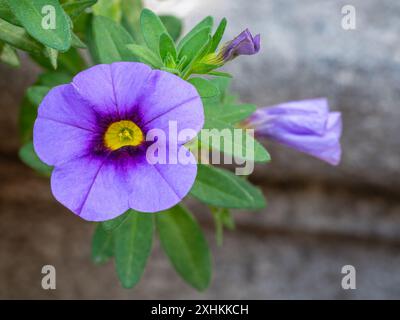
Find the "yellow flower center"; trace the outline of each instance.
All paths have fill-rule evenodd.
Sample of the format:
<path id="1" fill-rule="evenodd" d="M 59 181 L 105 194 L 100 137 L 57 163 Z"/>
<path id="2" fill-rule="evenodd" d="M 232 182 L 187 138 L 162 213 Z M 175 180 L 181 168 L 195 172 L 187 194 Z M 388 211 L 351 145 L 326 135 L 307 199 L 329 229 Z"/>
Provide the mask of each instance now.
<path id="1" fill-rule="evenodd" d="M 144 140 L 144 136 L 142 131 L 134 122 L 127 120 L 120 120 L 122 121 L 115 122 L 110 125 L 106 131 L 104 137 L 104 142 L 107 148 L 111 149 L 113 151 L 126 146 L 137 146 L 141 144 Z"/>

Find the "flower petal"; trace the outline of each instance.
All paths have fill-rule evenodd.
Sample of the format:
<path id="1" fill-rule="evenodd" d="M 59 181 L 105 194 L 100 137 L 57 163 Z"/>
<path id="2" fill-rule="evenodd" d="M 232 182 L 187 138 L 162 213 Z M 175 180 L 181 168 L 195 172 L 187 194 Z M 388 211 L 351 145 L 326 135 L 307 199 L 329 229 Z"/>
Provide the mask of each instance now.
<path id="1" fill-rule="evenodd" d="M 76 75 L 73 80 L 73 84 L 81 96 L 92 104 L 96 111 L 100 114 L 118 114 L 120 119 L 127 114 L 136 106 L 137 100 L 141 94 L 143 85 L 145 84 L 151 72 L 151 68 L 144 64 L 133 62 L 118 62 L 111 64 L 103 64 L 92 67 Z"/>
<path id="2" fill-rule="evenodd" d="M 129 191 L 126 176 L 117 165 L 106 158 L 99 158 L 88 156 L 76 159 L 54 169 L 51 179 L 51 186 L 53 194 L 58 201 L 85 220 L 94 221 L 103 221 L 111 219 L 123 213 L 129 209 L 128 203 Z"/>
<path id="3" fill-rule="evenodd" d="M 71 84 L 57 86 L 50 90 L 48 94 L 45 96 L 38 109 L 38 118 L 43 118 L 77 127 L 91 130 L 95 130 L 97 121 L 97 115 L 90 104 L 83 100 Z"/>
<path id="4" fill-rule="evenodd" d="M 143 123 L 141 124 L 148 130 L 155 128 L 163 130 L 167 135 L 169 126 L 169 121 L 176 121 L 177 127 L 177 131 L 179 132 L 185 129 L 190 129 L 197 133 L 200 131 L 204 123 L 204 113 L 201 99 L 196 89 L 191 84 L 172 74 L 162 71 L 154 70 L 146 85 L 143 89 L 145 91 L 138 105 L 138 111 Z M 182 143 L 188 142 L 187 140 L 180 142 Z"/>
<path id="5" fill-rule="evenodd" d="M 93 138 L 93 132 L 87 129 L 79 128 L 69 124 L 66 124 L 40 117 L 35 121 L 33 133 L 33 142 L 35 151 L 41 160 L 47 164 L 52 166 L 61 164 L 82 156 L 88 154 L 91 142 Z"/>
<path id="6" fill-rule="evenodd" d="M 309 154 L 327 162 L 333 165 L 339 164 L 341 157 L 341 151 L 340 138 L 342 130 L 342 125 L 341 114 L 338 112 L 331 112 L 329 115 L 325 132 L 321 135 L 311 134 L 299 134 L 286 131 L 277 132 L 272 136 L 270 138 L 297 150 Z"/>
<path id="7" fill-rule="evenodd" d="M 301 134 L 321 134 L 325 133 L 329 112 L 328 100 L 324 98 L 319 99 L 314 99 L 289 102 L 280 104 L 273 106 L 258 109 L 250 118 L 249 123 L 257 127 L 260 133 L 275 135 L 273 134 L 277 131 L 288 131 Z"/>
<path id="8" fill-rule="evenodd" d="M 145 160 L 138 164 L 131 173 L 132 191 L 129 198 L 129 204 L 132 209 L 144 212 L 155 212 L 165 210 L 179 203 L 189 192 L 195 180 L 197 172 L 197 166 L 193 155 L 189 153 L 191 161 L 187 164 L 178 163 L 174 164 L 150 164 Z"/>

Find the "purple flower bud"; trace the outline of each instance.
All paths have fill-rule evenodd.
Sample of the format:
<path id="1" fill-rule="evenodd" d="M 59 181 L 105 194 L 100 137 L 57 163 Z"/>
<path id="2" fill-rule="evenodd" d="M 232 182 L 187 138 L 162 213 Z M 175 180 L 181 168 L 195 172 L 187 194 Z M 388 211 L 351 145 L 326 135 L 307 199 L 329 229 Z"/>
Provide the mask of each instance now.
<path id="1" fill-rule="evenodd" d="M 333 165 L 339 164 L 341 157 L 341 150 L 340 139 L 342 131 L 342 121 L 340 112 L 330 112 L 327 101 L 324 97 L 319 99 L 315 99 L 291 102 L 284 103 L 270 107 L 266 107 L 259 109 L 247 119 L 245 125 L 255 129 L 255 134 L 261 137 L 265 137 L 307 154 L 311 155 L 327 162 Z"/>
<path id="2" fill-rule="evenodd" d="M 235 58 L 240 55 L 252 55 L 258 53 L 260 49 L 260 34 L 256 35 L 254 38 L 248 29 L 247 29 L 240 33 L 237 37 L 231 41 L 226 43 L 221 50 L 220 54 L 221 54 L 225 63 Z"/>

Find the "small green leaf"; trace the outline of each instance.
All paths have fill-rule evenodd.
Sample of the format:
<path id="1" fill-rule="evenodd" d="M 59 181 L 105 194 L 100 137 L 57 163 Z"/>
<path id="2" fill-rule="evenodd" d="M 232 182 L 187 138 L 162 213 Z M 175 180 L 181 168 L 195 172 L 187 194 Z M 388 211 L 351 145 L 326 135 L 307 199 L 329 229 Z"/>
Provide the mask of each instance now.
<path id="1" fill-rule="evenodd" d="M 63 8 L 65 12 L 69 15 L 71 19 L 75 19 L 88 8 L 96 4 L 97 0 L 80 0 L 72 2 L 68 2 L 62 5 Z"/>
<path id="2" fill-rule="evenodd" d="M 101 224 L 102 226 L 105 231 L 110 232 L 116 229 L 120 226 L 121 226 L 123 222 L 127 219 L 131 210 L 128 210 L 128 211 L 121 215 L 115 218 L 110 220 L 104 221 Z"/>
<path id="3" fill-rule="evenodd" d="M 93 7 L 93 11 L 95 15 L 100 16 L 106 17 L 118 23 L 121 21 L 122 14 L 121 5 L 121 0 L 98 0 L 98 1 Z"/>
<path id="4" fill-rule="evenodd" d="M 159 17 L 168 31 L 169 34 L 175 42 L 178 38 L 179 38 L 182 32 L 182 28 L 183 28 L 181 19 L 178 18 L 174 16 L 168 15 L 164 15 Z"/>
<path id="5" fill-rule="evenodd" d="M 110 63 L 120 61 L 136 61 L 135 57 L 127 47 L 128 44 L 132 44 L 134 41 L 128 32 L 119 24 L 108 18 L 100 16 L 94 16 L 92 23 L 94 39 L 94 43 L 96 47 L 96 51 L 100 63 Z"/>
<path id="6" fill-rule="evenodd" d="M 107 232 L 102 228 L 101 224 L 97 224 L 92 240 L 92 255 L 91 253 L 92 261 L 96 264 L 102 264 L 106 262 L 113 256 L 114 252 L 113 247 L 114 243 L 112 234 Z"/>
<path id="7" fill-rule="evenodd" d="M 237 176 L 229 171 L 206 165 L 199 164 L 198 167 L 197 178 L 190 192 L 194 196 L 201 201 L 208 204 L 219 207 L 228 208 L 255 209 L 260 209 L 265 207 L 265 200 L 262 192 L 246 180 Z"/>
<path id="8" fill-rule="evenodd" d="M 149 49 L 151 49 L 154 53 L 159 54 L 159 47 L 160 39 L 161 35 L 168 32 L 164 25 L 160 19 L 155 13 L 148 9 L 144 9 L 141 14 L 141 18 L 140 18 L 142 34 L 145 41 Z"/>
<path id="9" fill-rule="evenodd" d="M 127 47 L 133 56 L 135 56 L 138 60 L 142 62 L 150 65 L 154 68 L 160 69 L 163 65 L 163 64 L 159 57 L 155 54 L 148 48 L 144 46 L 132 44 L 128 45 L 127 46 Z"/>
<path id="10" fill-rule="evenodd" d="M 58 60 L 58 51 L 52 48 L 48 47 L 45 48 L 47 57 L 48 57 L 51 64 L 53 68 L 53 69 L 57 69 L 58 63 L 57 58 Z"/>
<path id="11" fill-rule="evenodd" d="M 15 49 L 9 45 L 4 43 L 0 42 L 0 61 L 1 61 L 13 67 L 19 67 L 20 65 L 20 61 L 17 53 Z"/>
<path id="12" fill-rule="evenodd" d="M 183 67 L 187 67 L 189 65 L 193 64 L 196 59 L 198 58 L 202 51 L 202 50 L 207 44 L 210 39 L 210 33 L 211 29 L 209 27 L 205 27 L 196 33 L 189 39 L 185 43 L 179 50 L 178 57 L 180 59 L 185 56 L 186 57 L 186 61 Z"/>
<path id="13" fill-rule="evenodd" d="M 211 119 L 221 121 L 233 125 L 247 118 L 256 110 L 256 106 L 251 104 L 241 104 L 237 105 L 231 104 L 204 104 L 205 119 Z M 209 125 L 206 126 L 209 127 Z"/>
<path id="14" fill-rule="evenodd" d="M 160 50 L 160 56 L 163 62 L 164 61 L 165 61 L 168 55 L 169 54 L 175 62 L 177 58 L 177 54 L 174 42 L 170 35 L 166 33 L 163 33 L 160 37 L 160 42 L 159 46 Z"/>
<path id="15" fill-rule="evenodd" d="M 42 49 L 39 43 L 38 43 L 28 35 L 24 28 L 19 27 L 12 24 L 0 18 L 0 40 L 4 41 L 4 42 L 9 44 L 14 47 L 28 52 L 39 53 Z"/>
<path id="16" fill-rule="evenodd" d="M 211 254 L 206 240 L 200 227 L 192 215 L 186 209 L 181 206 L 176 206 L 171 209 L 156 214 L 156 224 L 162 247 L 166 253 L 177 272 L 181 275 L 184 280 L 195 288 L 202 291 L 209 286 L 211 278 Z"/>
<path id="17" fill-rule="evenodd" d="M 202 146 L 212 148 L 241 159 L 249 161 L 262 162 L 270 161 L 270 156 L 266 149 L 262 145 L 243 129 L 236 129 L 230 124 L 218 119 L 206 118 L 204 129 L 208 129 L 210 130 L 204 131 L 198 136 Z"/>
<path id="18" fill-rule="evenodd" d="M 23 162 L 28 166 L 30 167 L 39 173 L 46 176 L 50 176 L 52 171 L 52 167 L 49 166 L 42 162 L 36 154 L 33 147 L 33 143 L 31 142 L 27 142 L 29 143 L 24 144 L 19 151 L 19 156 L 22 161 Z"/>
<path id="19" fill-rule="evenodd" d="M 8 5 L 13 13 L 21 23 L 29 34 L 44 45 L 63 52 L 68 50 L 71 44 L 71 28 L 68 17 L 57 0 L 17 0 L 7 0 Z"/>
<path id="20" fill-rule="evenodd" d="M 218 87 L 216 86 L 211 82 L 206 79 L 200 78 L 192 78 L 187 81 L 189 82 L 194 86 L 195 86 L 199 94 L 202 98 L 208 98 L 218 96 L 220 93 Z"/>
<path id="21" fill-rule="evenodd" d="M 223 18 L 220 23 L 217 29 L 212 38 L 212 43 L 210 47 L 209 52 L 215 52 L 218 47 L 218 46 L 221 41 L 225 31 L 227 23 L 227 19 Z"/>
<path id="22" fill-rule="evenodd" d="M 178 47 L 178 51 L 180 51 L 182 47 L 186 45 L 187 41 L 188 41 L 197 33 L 204 28 L 208 28 L 211 31 L 213 24 L 213 18 L 210 16 L 208 16 L 197 24 L 190 32 L 185 35 L 179 43 Z"/>
<path id="23" fill-rule="evenodd" d="M 117 274 L 124 288 L 132 288 L 140 279 L 143 273 L 146 263 L 151 251 L 153 234 L 153 216 L 148 213 L 139 213 L 132 210 L 124 222 L 118 229 L 114 236 L 115 247 L 114 248 Z"/>

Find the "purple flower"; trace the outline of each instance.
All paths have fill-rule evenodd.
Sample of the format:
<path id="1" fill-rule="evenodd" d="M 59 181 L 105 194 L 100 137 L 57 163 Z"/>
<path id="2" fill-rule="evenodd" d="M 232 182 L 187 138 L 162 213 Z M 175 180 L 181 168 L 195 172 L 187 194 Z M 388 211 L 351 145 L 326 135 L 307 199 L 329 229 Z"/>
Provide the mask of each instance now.
<path id="1" fill-rule="evenodd" d="M 222 56 L 225 63 L 235 58 L 240 55 L 252 55 L 258 53 L 260 49 L 260 34 L 256 35 L 254 38 L 248 29 L 247 29 L 240 33 L 237 37 L 231 41 L 225 44 L 222 48 L 220 54 Z"/>
<path id="2" fill-rule="evenodd" d="M 333 165 L 339 164 L 341 157 L 341 149 L 340 140 L 342 129 L 341 112 L 329 112 L 328 104 L 326 99 L 322 98 L 320 99 L 314 99 L 284 103 L 270 107 L 266 107 L 259 109 L 246 120 L 245 126 L 254 128 L 256 135 L 269 138 L 299 151 L 312 155 Z"/>
<path id="3" fill-rule="evenodd" d="M 168 131 L 169 120 L 176 121 L 178 130 L 190 129 L 198 132 L 203 126 L 204 118 L 202 102 L 195 88 L 187 82 L 167 72 L 151 69 L 143 63 L 119 62 L 109 65 L 97 65 L 76 75 L 71 84 L 57 86 L 51 90 L 40 105 L 34 128 L 34 148 L 41 160 L 55 167 L 51 179 L 51 189 L 56 199 L 83 219 L 94 221 L 110 220 L 131 208 L 143 212 L 155 212 L 169 208 L 179 202 L 189 191 L 196 177 L 197 169 L 195 161 L 185 164 L 149 164 L 145 153 L 150 144 L 145 138 L 150 129 L 158 129 Z M 179 146 L 184 149 L 183 144 L 188 141 L 179 141 Z"/>

